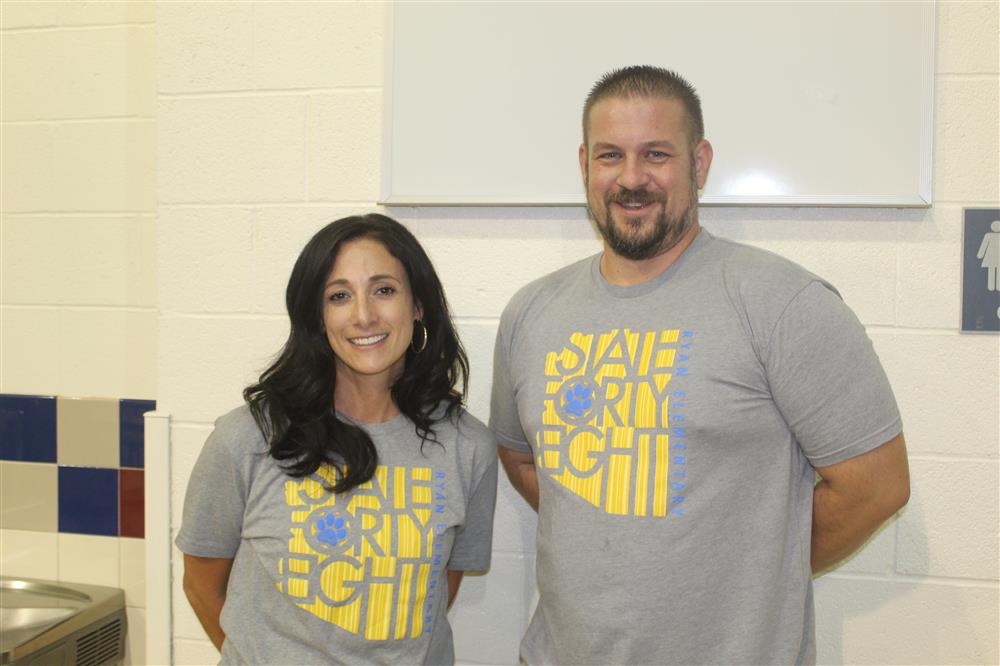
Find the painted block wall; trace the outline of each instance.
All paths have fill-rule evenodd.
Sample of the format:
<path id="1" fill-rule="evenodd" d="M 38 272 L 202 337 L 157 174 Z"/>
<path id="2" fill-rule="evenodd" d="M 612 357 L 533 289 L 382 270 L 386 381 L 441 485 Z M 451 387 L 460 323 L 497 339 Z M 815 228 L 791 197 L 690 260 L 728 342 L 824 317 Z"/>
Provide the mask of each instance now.
<path id="1" fill-rule="evenodd" d="M 998 206 L 998 8 L 995 1 L 938 3 L 934 207 L 914 210 L 864 209 L 704 208 L 703 224 L 715 233 L 781 253 L 834 282 L 865 323 L 891 378 L 902 410 L 912 462 L 913 496 L 909 506 L 848 563 L 816 582 L 819 656 L 823 663 L 994 663 L 998 662 L 998 337 L 959 335 L 959 248 L 963 206 Z M 266 364 L 288 332 L 281 297 L 294 258 L 311 233 L 331 219 L 373 208 L 378 195 L 384 23 L 383 7 L 375 3 L 157 2 L 159 254 L 157 400 L 171 414 L 174 531 L 191 467 L 217 416 L 240 403 L 240 391 Z M 527 281 L 601 248 L 581 208 L 422 208 L 390 210 L 423 241 L 445 282 L 472 365 L 470 409 L 487 419 L 493 340 L 500 311 L 512 293 Z M 452 613 L 460 662 L 472 664 L 513 664 L 533 593 L 534 516 L 501 479 L 492 570 L 486 577 L 467 579 Z M 174 657 L 178 664 L 211 663 L 217 656 L 182 596 L 175 550 Z M 576 170 L 576 155 L 566 155 L 566 168 Z"/>
<path id="2" fill-rule="evenodd" d="M 156 387 L 155 170 L 155 9 L 152 2 L 30 2 L 6 0 L 0 4 L 0 285 L 0 393 L 97 398 L 90 404 L 117 404 L 117 398 L 153 399 Z M 5 498 L 0 536 L 0 570 L 4 574 L 124 587 L 129 627 L 127 663 L 144 663 L 144 540 L 135 536 L 121 536 L 108 504 L 100 533 L 92 525 L 7 523 L 12 503 Z M 2 462 L 5 472 L 29 473 L 50 480 L 30 486 L 38 503 L 27 518 L 40 513 L 58 520 L 58 474 L 136 478 L 135 462 L 117 458 L 117 441 L 108 437 L 86 444 L 68 442 L 58 462 Z M 64 423 L 63 437 L 74 430 Z"/>

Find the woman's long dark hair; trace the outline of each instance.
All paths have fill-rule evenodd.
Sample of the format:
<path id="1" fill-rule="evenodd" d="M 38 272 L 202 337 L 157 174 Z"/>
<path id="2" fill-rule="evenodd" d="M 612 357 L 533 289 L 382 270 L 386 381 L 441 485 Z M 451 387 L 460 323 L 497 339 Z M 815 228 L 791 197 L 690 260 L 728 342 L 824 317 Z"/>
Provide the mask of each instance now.
<path id="1" fill-rule="evenodd" d="M 331 223 L 315 234 L 302 251 L 293 268 L 286 291 L 286 304 L 290 320 L 290 334 L 278 358 L 242 393 L 269 446 L 269 453 L 291 476 L 300 477 L 312 474 L 325 462 L 337 470 L 337 480 L 330 490 L 341 494 L 371 479 L 379 461 L 371 437 L 361 428 L 336 418 L 334 396 L 336 380 L 335 358 L 323 327 L 323 292 L 339 248 L 346 242 L 363 238 L 378 241 L 404 266 L 415 303 L 420 305 L 426 330 L 426 347 L 416 354 L 411 347 L 407 350 L 404 371 L 391 388 L 391 397 L 401 412 L 413 422 L 421 439 L 436 441 L 433 426 L 436 419 L 454 416 L 465 398 L 469 363 L 452 323 L 442 286 L 429 258 L 415 237 L 397 221 L 379 214 L 346 217 Z"/>

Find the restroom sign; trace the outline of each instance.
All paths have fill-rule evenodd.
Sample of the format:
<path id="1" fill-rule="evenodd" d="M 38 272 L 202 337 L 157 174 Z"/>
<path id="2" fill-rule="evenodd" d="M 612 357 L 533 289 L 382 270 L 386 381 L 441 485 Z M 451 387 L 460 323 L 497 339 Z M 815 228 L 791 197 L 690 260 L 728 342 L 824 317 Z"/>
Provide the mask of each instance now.
<path id="1" fill-rule="evenodd" d="M 964 209 L 962 330 L 968 332 L 1000 332 L 1000 208 L 985 209 Z"/>

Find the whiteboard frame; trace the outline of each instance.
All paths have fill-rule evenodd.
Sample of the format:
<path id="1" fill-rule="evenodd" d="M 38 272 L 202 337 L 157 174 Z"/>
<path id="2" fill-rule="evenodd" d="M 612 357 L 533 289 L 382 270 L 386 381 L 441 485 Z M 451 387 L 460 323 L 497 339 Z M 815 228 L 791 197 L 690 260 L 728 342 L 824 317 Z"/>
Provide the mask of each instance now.
<path id="1" fill-rule="evenodd" d="M 921 75 L 920 94 L 920 126 L 918 175 L 919 183 L 916 193 L 890 196 L 836 194 L 822 195 L 701 195 L 698 205 L 707 206 L 815 207 L 860 207 L 927 208 L 933 204 L 933 155 L 935 59 L 937 0 L 925 0 L 927 7 L 922 15 L 920 41 L 922 46 L 919 54 Z M 502 200 L 486 197 L 440 194 L 409 194 L 393 192 L 393 111 L 395 22 L 394 6 L 398 0 L 392 0 L 384 4 L 384 24 L 382 150 L 379 205 L 390 207 L 584 207 L 586 203 L 582 184 L 577 196 L 522 197 L 516 200 Z"/>

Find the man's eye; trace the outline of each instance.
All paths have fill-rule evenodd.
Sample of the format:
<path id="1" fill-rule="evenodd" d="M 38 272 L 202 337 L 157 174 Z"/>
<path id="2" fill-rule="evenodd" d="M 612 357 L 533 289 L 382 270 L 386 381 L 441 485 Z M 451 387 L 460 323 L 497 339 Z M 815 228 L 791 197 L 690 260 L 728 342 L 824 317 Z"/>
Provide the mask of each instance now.
<path id="1" fill-rule="evenodd" d="M 651 159 L 660 160 L 669 157 L 669 155 L 662 151 L 649 151 L 646 156 Z"/>
<path id="2" fill-rule="evenodd" d="M 618 152 L 612 151 L 601 153 L 597 155 L 597 160 L 609 160 L 618 159 L 622 155 Z"/>

